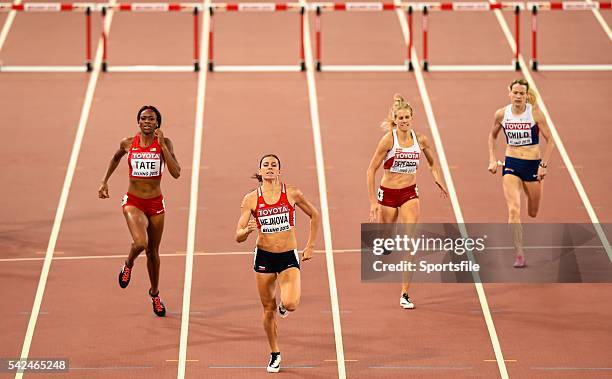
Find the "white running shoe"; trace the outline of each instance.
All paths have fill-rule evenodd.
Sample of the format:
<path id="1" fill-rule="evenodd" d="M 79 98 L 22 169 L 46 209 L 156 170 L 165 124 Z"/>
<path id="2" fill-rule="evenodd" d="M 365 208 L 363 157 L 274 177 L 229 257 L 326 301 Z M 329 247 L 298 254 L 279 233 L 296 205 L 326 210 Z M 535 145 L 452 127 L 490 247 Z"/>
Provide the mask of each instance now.
<path id="1" fill-rule="evenodd" d="M 273 352 L 272 351 L 271 356 L 269 363 L 267 367 L 267 372 L 270 373 L 278 373 L 280 370 L 281 357 L 280 352 Z"/>
<path id="2" fill-rule="evenodd" d="M 286 318 L 289 314 L 290 312 L 287 310 L 285 308 L 281 303 L 278 308 L 278 312 L 281 318 Z"/>
<path id="3" fill-rule="evenodd" d="M 407 293 L 404 293 L 400 299 L 400 306 L 405 309 L 414 309 L 414 304 L 408 296 Z"/>

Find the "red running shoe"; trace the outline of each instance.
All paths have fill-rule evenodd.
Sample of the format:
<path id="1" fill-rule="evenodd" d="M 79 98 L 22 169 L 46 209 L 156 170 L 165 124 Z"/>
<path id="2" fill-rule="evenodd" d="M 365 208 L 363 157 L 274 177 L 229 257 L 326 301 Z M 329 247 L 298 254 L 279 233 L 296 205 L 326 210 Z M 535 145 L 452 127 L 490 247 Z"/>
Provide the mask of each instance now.
<path id="1" fill-rule="evenodd" d="M 130 282 L 131 276 L 132 267 L 128 267 L 126 262 L 123 266 L 123 267 L 120 272 L 118 278 L 120 287 L 122 288 L 126 288 Z"/>
<path id="2" fill-rule="evenodd" d="M 151 295 L 153 309 L 154 313 L 159 317 L 164 317 L 166 313 L 166 308 L 164 304 L 161 300 L 159 296 L 159 290 L 156 295 L 152 295 L 150 291 L 149 292 L 150 297 Z"/>

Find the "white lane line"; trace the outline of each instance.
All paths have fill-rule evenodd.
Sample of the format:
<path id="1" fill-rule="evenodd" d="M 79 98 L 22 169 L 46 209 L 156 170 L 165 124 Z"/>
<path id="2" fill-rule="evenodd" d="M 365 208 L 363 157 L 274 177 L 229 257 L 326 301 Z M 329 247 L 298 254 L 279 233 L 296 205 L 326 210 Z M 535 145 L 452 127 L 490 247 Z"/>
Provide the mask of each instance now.
<path id="1" fill-rule="evenodd" d="M 603 245 L 583 245 L 579 246 L 573 245 L 550 245 L 548 246 L 524 246 L 524 250 L 547 250 L 570 249 L 579 250 L 602 249 Z M 125 257 L 125 254 L 117 254 L 115 255 L 102 255 L 53 257 L 54 261 L 89 260 L 94 259 L 115 259 Z M 219 256 L 242 255 L 252 255 L 253 251 L 210 252 L 196 252 L 193 253 L 194 256 Z M 36 261 L 43 261 L 44 257 L 26 257 L 22 258 L 4 258 L 0 259 L 0 263 L 3 262 L 8 263 L 13 262 Z M 332 254 L 360 253 L 362 249 L 335 249 Z M 495 246 L 486 248 L 487 251 L 510 250 L 515 250 L 515 246 Z M 180 252 L 172 253 L 161 253 L 159 257 L 179 257 L 186 256 L 186 252 Z M 325 254 L 326 250 L 313 250 L 317 254 Z M 438 253 L 445 251 L 433 250 L 429 250 L 428 253 Z"/>
<path id="2" fill-rule="evenodd" d="M 215 65 L 213 71 L 216 72 L 300 72 L 302 68 L 298 65 L 237 65 Z"/>
<path id="3" fill-rule="evenodd" d="M 341 327 L 341 323 L 333 253 L 332 237 L 329 214 L 324 160 L 318 108 L 318 97 L 316 89 L 314 69 L 314 60 L 312 54 L 312 47 L 310 35 L 309 21 L 305 13 L 306 19 L 304 23 L 304 46 L 306 62 L 306 72 L 308 88 L 311 121 L 315 153 L 317 174 L 325 250 L 330 296 L 335 343 L 338 374 L 339 379 L 345 379 L 346 375 L 345 360 Z M 307 7 L 307 0 L 299 0 L 302 6 Z"/>
<path id="4" fill-rule="evenodd" d="M 599 9 L 594 8 L 591 10 L 595 17 L 606 34 L 610 42 L 611 41 L 612 43 L 612 32 L 610 28 L 607 24 L 607 23 L 601 14 Z M 587 3 L 592 4 L 593 4 L 593 0 L 586 0 Z"/>
<path id="5" fill-rule="evenodd" d="M 538 96 L 538 103 L 545 117 L 558 151 L 562 158 L 564 164 L 567 169 L 592 223 L 596 231 L 611 262 L 612 262 L 612 249 L 606 235 L 601 226 L 598 218 L 588 197 L 558 132 L 556 127 L 553 122 L 542 97 L 523 57 L 522 54 L 519 54 L 519 62 L 522 73 Z M 508 26 L 500 10 L 496 9 L 494 12 L 496 18 L 511 48 L 516 52 L 516 45 Z M 489 0 L 489 3 L 495 4 L 495 0 Z"/>
<path id="6" fill-rule="evenodd" d="M 8 34 L 16 16 L 17 11 L 13 10 L 11 10 L 8 14 L 2 29 L 0 32 L 0 51 L 1 51 L 7 38 Z M 16 0 L 12 4 L 17 5 L 21 4 L 21 0 Z"/>
<path id="7" fill-rule="evenodd" d="M 557 64 L 548 64 L 540 65 L 539 63 L 537 67 L 538 71 L 612 71 L 612 64 Z"/>
<path id="8" fill-rule="evenodd" d="M 428 71 L 433 72 L 489 72 L 510 71 L 514 71 L 516 66 L 507 64 L 507 65 L 428 65 Z"/>
<path id="9" fill-rule="evenodd" d="M 0 66 L 0 72 L 28 73 L 52 73 L 83 72 L 87 72 L 87 68 L 83 65 L 75 66 Z"/>
<path id="10" fill-rule="evenodd" d="M 102 259 L 110 259 L 125 258 L 125 254 L 117 254 L 115 255 L 102 255 L 80 256 L 75 256 L 53 257 L 53 261 L 64 261 Z M 240 255 L 253 255 L 253 251 L 235 251 L 233 252 L 194 252 L 193 256 L 217 256 Z M 0 263 L 3 262 L 7 263 L 14 262 L 37 261 L 41 261 L 46 258 L 40 257 L 26 257 L 24 258 L 4 258 L 0 259 Z M 187 255 L 186 252 L 177 252 L 175 253 L 166 253 L 158 254 L 162 257 L 182 257 Z M 349 249 L 337 250 L 339 249 L 333 251 L 334 254 L 357 253 L 361 252 L 361 249 Z M 326 250 L 314 250 L 314 253 L 319 254 L 325 254 Z"/>
<path id="11" fill-rule="evenodd" d="M 71 186 L 77 164 L 81 146 L 84 136 L 97 82 L 99 76 L 102 59 L 102 42 L 100 39 L 96 53 L 93 70 L 90 76 L 76 134 L 74 140 L 66 174 L 49 241 L 32 309 L 32 313 L 28 325 L 20 357 L 23 359 L 28 357 L 30 348 L 38 317 L 54 252 Z M 106 18 L 104 27 L 109 35 L 113 15 L 113 11 L 111 10 Z M 15 374 L 15 379 L 22 379 L 23 372 Z M 115 0 L 111 0 L 110 4 L 115 4 Z"/>
<path id="12" fill-rule="evenodd" d="M 530 367 L 531 370 L 537 370 L 566 371 L 607 371 L 612 370 L 612 367 Z"/>
<path id="13" fill-rule="evenodd" d="M 183 295 L 182 312 L 177 377 L 179 379 L 185 379 L 186 360 L 188 345 L 188 338 L 190 307 L 190 303 L 195 245 L 198 203 L 198 195 L 202 145 L 207 72 L 206 68 L 202 68 L 198 74 L 197 100 L 195 120 L 194 143 L 193 151 L 192 168 L 188 228 Z M 204 12 L 201 28 L 201 39 L 202 43 L 200 51 L 200 62 L 208 62 L 208 33 L 210 21 L 210 12 Z M 211 0 L 204 0 L 203 5 L 204 9 L 208 9 Z"/>
<path id="14" fill-rule="evenodd" d="M 167 72 L 194 72 L 194 65 L 130 65 L 128 66 L 109 66 L 107 69 L 108 72 Z"/>
<path id="15" fill-rule="evenodd" d="M 409 72 L 407 65 L 321 65 L 321 71 L 324 72 Z"/>
<path id="16" fill-rule="evenodd" d="M 448 190 L 456 220 L 460 231 L 463 237 L 467 239 L 468 235 L 465 227 L 465 223 L 457 196 L 441 137 L 438 128 L 429 96 L 426 87 L 416 50 L 413 46 L 412 51 L 412 58 L 415 76 L 430 128 Z M 476 290 L 497 362 L 499 371 L 502 379 L 508 379 L 508 374 L 501 348 L 484 289 L 478 273 L 473 273 Z M 409 34 L 407 21 L 405 13 L 401 10 L 396 10 L 404 38 L 405 43 L 408 44 Z M 468 256 L 471 261 L 475 261 L 472 253 L 468 251 Z"/>

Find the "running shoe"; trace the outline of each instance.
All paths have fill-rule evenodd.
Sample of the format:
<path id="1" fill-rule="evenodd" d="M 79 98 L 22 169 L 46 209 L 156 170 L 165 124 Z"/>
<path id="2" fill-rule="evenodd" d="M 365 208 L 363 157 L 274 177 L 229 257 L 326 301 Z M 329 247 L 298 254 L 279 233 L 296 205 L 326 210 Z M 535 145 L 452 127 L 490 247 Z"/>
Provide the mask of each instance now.
<path id="1" fill-rule="evenodd" d="M 408 296 L 407 293 L 403 293 L 400 299 L 400 306 L 405 309 L 412 309 L 414 308 L 414 304 Z"/>
<path id="2" fill-rule="evenodd" d="M 128 285 L 130 281 L 131 277 L 132 267 L 128 267 L 126 262 L 123 266 L 123 267 L 120 272 L 118 278 L 120 287 L 125 289 Z"/>
<path id="3" fill-rule="evenodd" d="M 271 355 L 270 360 L 267 367 L 267 372 L 270 373 L 278 373 L 280 370 L 281 357 L 280 352 L 271 352 Z"/>
<path id="4" fill-rule="evenodd" d="M 513 265 L 514 268 L 522 268 L 526 267 L 526 260 L 524 256 L 522 255 L 517 255 L 515 261 Z"/>
<path id="5" fill-rule="evenodd" d="M 159 296 L 159 290 L 156 295 L 152 295 L 150 291 L 149 294 L 151 296 L 153 309 L 154 313 L 159 317 L 164 317 L 166 313 L 166 308 L 164 304 L 161 300 Z"/>
<path id="6" fill-rule="evenodd" d="M 281 318 L 286 318 L 289 314 L 290 313 L 281 303 L 278 308 L 278 312 Z"/>

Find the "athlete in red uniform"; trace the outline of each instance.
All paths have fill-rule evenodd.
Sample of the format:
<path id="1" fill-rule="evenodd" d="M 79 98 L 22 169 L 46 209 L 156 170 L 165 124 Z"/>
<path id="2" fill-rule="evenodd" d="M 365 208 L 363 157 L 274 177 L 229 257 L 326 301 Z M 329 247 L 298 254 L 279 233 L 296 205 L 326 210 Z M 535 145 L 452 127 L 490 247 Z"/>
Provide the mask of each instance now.
<path id="1" fill-rule="evenodd" d="M 412 129 L 413 113 L 412 107 L 397 93 L 394 97 L 394 102 L 388 118 L 383 122 L 382 127 L 387 131 L 378 144 L 367 171 L 367 185 L 370 202 L 370 222 L 391 223 L 398 221 L 405 224 L 417 224 L 420 214 L 420 210 L 416 180 L 416 175 L 421 152 L 425 155 L 430 169 L 443 197 L 447 198 L 448 194 L 443 182 L 435 157 L 436 155 L 426 136 L 416 132 Z M 404 275 L 400 300 L 400 306 L 406 309 L 414 309 L 414 304 L 408 296 L 409 281 L 407 275 Z M 376 172 L 384 161 L 384 171 L 379 188 L 376 191 L 375 180 Z"/>
<path id="2" fill-rule="evenodd" d="M 258 230 L 254 261 L 254 267 L 259 295 L 264 309 L 263 324 L 271 351 L 271 356 L 267 368 L 267 372 L 279 372 L 281 357 L 277 336 L 276 311 L 282 317 L 286 317 L 289 313 L 296 310 L 301 297 L 300 272 L 300 262 L 297 251 L 297 243 L 294 230 L 296 205 L 310 217 L 310 233 L 306 246 L 302 252 L 302 262 L 311 259 L 319 224 L 319 213 L 298 188 L 280 183 L 280 160 L 276 155 L 268 154 L 261 159 L 259 173 L 255 175 L 262 185 L 244 196 L 241 206 L 241 212 L 236 231 L 236 242 L 244 242 L 253 231 Z M 275 290 L 277 280 L 280 288 L 280 304 L 277 309 Z"/>
<path id="3" fill-rule="evenodd" d="M 160 128 L 162 120 L 160 112 L 153 106 L 143 106 L 136 114 L 140 132 L 133 137 L 129 137 L 122 140 L 118 149 L 111 160 L 98 192 L 99 198 L 109 198 L 107 181 L 115 170 L 123 156 L 128 154 L 129 177 L 130 177 L 128 192 L 123 196 L 122 202 L 123 212 L 133 241 L 127 258 L 119 275 L 119 284 L 122 288 L 126 288 L 130 281 L 134 261 L 142 251 L 146 251 L 148 272 L 151 284 L 149 291 L 152 300 L 154 313 L 161 317 L 165 316 L 166 309 L 159 296 L 159 274 L 160 270 L 159 247 L 163 231 L 165 207 L 160 185 L 164 163 L 173 177 L 178 179 L 181 170 L 173 151 L 173 145 L 169 138 L 165 138 Z"/>

